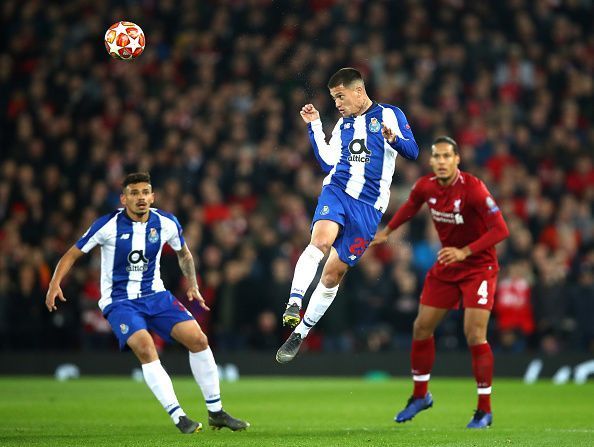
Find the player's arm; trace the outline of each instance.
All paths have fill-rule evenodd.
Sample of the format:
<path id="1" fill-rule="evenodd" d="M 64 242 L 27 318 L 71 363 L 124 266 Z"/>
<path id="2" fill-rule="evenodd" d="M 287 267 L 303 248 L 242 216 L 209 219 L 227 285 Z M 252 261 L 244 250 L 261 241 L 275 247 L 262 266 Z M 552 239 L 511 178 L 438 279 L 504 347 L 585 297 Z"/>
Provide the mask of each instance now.
<path id="1" fill-rule="evenodd" d="M 450 247 L 444 247 L 438 253 L 438 262 L 446 265 L 451 263 L 464 261 L 467 257 L 493 246 L 507 238 L 509 235 L 509 231 L 501 212 L 485 186 L 481 182 L 475 194 L 471 194 L 470 206 L 472 206 L 482 215 L 486 222 L 487 230 L 479 238 L 462 248 Z"/>
<path id="2" fill-rule="evenodd" d="M 413 160 L 417 160 L 419 153 L 419 149 L 409 124 L 403 112 L 397 107 L 390 106 L 384 114 L 384 120 L 382 123 L 382 135 L 391 147 L 404 157 Z"/>
<path id="3" fill-rule="evenodd" d="M 46 306 L 50 312 L 57 310 L 56 299 L 57 298 L 64 302 L 67 301 L 63 294 L 60 284 L 63 279 L 77 260 L 79 258 L 85 253 L 77 247 L 73 245 L 61 258 L 58 263 L 49 284 L 49 288 L 47 293 L 45 302 Z"/>
<path id="4" fill-rule="evenodd" d="M 417 184 L 415 184 L 412 189 L 408 199 L 396 212 L 384 229 L 376 233 L 374 239 L 370 245 L 375 245 L 385 243 L 388 239 L 390 234 L 399 227 L 417 214 L 423 203 L 423 200 Z"/>
<path id="5" fill-rule="evenodd" d="M 195 264 L 191 253 L 186 243 L 184 243 L 180 250 L 176 251 L 179 266 L 189 285 L 187 292 L 188 301 L 197 300 L 200 306 L 206 310 L 210 310 L 200 292 L 198 286 L 197 282 Z"/>
<path id="6" fill-rule="evenodd" d="M 340 145 L 339 124 L 336 125 L 329 143 L 326 142 L 326 137 L 324 133 L 319 113 L 312 104 L 306 104 L 300 112 L 301 117 L 307 125 L 308 129 L 308 134 L 317 160 L 324 172 L 327 173 L 338 163 L 340 156 Z"/>

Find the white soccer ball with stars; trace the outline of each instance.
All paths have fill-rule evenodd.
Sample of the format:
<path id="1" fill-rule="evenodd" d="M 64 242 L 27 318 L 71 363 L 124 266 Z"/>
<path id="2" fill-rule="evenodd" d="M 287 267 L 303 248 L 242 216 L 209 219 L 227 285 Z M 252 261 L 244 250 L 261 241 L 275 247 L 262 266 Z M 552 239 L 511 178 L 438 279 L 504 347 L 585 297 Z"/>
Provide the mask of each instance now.
<path id="1" fill-rule="evenodd" d="M 108 53 L 114 58 L 122 60 L 131 60 L 136 58 L 144 51 L 145 45 L 145 35 L 141 28 L 133 22 L 125 21 L 119 21 L 110 26 L 105 35 L 105 46 Z"/>

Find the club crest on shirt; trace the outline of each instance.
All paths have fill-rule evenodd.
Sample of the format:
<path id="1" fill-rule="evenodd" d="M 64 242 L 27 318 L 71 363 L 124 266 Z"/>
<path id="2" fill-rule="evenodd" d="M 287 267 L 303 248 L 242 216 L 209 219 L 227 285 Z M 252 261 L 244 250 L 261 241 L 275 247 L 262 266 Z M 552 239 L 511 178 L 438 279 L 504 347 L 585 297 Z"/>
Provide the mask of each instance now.
<path id="1" fill-rule="evenodd" d="M 370 132 L 375 133 L 379 132 L 381 127 L 379 121 L 378 122 L 377 118 L 371 118 L 370 122 L 368 127 Z"/>
<path id="2" fill-rule="evenodd" d="M 460 209 L 461 199 L 458 199 L 454 200 L 454 208 L 453 212 L 456 213 L 460 213 Z"/>
<path id="3" fill-rule="evenodd" d="M 125 324 L 121 323 L 123 324 L 120 324 L 120 330 L 123 335 L 127 334 L 129 330 L 129 327 Z"/>
<path id="4" fill-rule="evenodd" d="M 149 233 L 148 240 L 149 242 L 154 243 L 158 241 L 159 239 L 157 231 L 155 228 L 151 228 Z"/>
<path id="5" fill-rule="evenodd" d="M 326 205 L 324 205 L 321 210 L 320 213 L 320 215 L 327 215 L 329 212 L 330 211 L 328 206 Z"/>

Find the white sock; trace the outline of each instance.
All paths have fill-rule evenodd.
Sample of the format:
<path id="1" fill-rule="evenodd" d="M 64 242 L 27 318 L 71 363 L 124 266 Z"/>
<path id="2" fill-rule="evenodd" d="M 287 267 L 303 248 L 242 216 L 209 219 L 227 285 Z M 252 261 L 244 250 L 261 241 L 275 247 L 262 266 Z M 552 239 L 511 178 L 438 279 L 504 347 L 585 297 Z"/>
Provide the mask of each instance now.
<path id="1" fill-rule="evenodd" d="M 295 330 L 295 332 L 299 334 L 304 338 L 306 337 L 313 326 L 320 320 L 333 301 L 337 293 L 339 287 L 338 285 L 332 288 L 327 288 L 320 282 L 312 294 L 302 321 L 299 324 Z"/>
<path id="2" fill-rule="evenodd" d="M 189 352 L 189 362 L 194 377 L 201 390 L 205 400 L 208 411 L 216 412 L 222 409 L 218 371 L 211 348 L 207 347 L 205 350 L 195 353 Z"/>
<path id="3" fill-rule="evenodd" d="M 323 252 L 313 245 L 308 245 L 300 256 L 296 265 L 288 304 L 290 305 L 296 303 L 301 309 L 302 303 L 302 299 L 314 278 L 316 274 L 319 264 L 324 256 Z"/>
<path id="4" fill-rule="evenodd" d="M 185 416 L 185 413 L 179 404 L 172 383 L 171 379 L 161 364 L 160 359 L 155 361 L 141 365 L 145 382 L 170 416 L 176 425 L 179 421 L 180 416 Z"/>

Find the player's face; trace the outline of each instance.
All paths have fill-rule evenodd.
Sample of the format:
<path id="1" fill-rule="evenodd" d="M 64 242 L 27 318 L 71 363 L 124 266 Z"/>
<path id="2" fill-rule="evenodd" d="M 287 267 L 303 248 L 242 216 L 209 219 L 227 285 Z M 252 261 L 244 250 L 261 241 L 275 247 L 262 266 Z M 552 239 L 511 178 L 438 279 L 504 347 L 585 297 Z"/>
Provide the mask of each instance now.
<path id="1" fill-rule="evenodd" d="M 349 88 L 342 85 L 337 86 L 330 89 L 330 93 L 335 103 L 335 106 L 343 117 L 350 116 L 360 112 L 365 103 L 366 99 L 361 85 L 357 84 L 352 88 Z"/>
<path id="2" fill-rule="evenodd" d="M 442 183 L 447 183 L 455 177 L 460 161 L 459 155 L 454 152 L 454 148 L 449 143 L 441 142 L 432 146 L 432 152 L 430 160 L 430 164 L 438 180 Z"/>
<path id="3" fill-rule="evenodd" d="M 144 182 L 127 185 L 121 197 L 121 202 L 127 210 L 129 214 L 141 217 L 147 214 L 154 201 L 154 195 L 151 184 Z"/>

